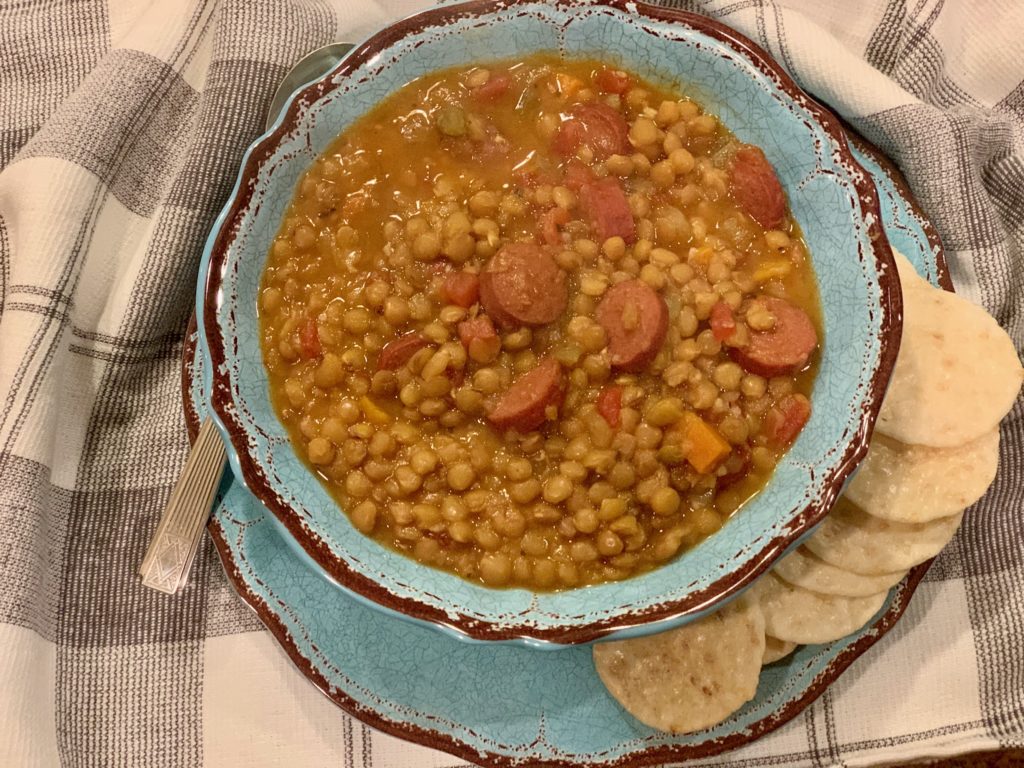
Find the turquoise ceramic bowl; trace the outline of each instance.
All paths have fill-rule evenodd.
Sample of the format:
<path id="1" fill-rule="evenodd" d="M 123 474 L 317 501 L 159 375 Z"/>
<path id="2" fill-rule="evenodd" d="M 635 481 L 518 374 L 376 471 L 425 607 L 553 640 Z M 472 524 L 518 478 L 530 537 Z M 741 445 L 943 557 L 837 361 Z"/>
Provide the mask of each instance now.
<path id="1" fill-rule="evenodd" d="M 460 638 L 523 642 L 544 648 L 659 630 L 701 616 L 740 592 L 822 519 L 863 454 L 894 361 L 900 335 L 900 291 L 891 252 L 881 229 L 877 193 L 869 176 L 853 157 L 837 120 L 803 93 L 765 52 L 735 32 L 704 17 L 615 0 L 506 3 L 486 1 L 436 8 L 395 24 L 360 45 L 329 74 L 298 92 L 274 128 L 249 147 L 237 184 L 206 245 L 197 302 L 201 343 L 212 362 L 212 409 L 225 438 L 233 473 L 268 507 L 290 535 L 283 537 L 306 551 L 342 587 L 360 600 L 433 624 Z M 680 84 L 718 115 L 740 139 L 761 146 L 777 170 L 810 249 L 820 284 L 825 330 L 820 370 L 813 394 L 814 414 L 763 492 L 728 521 L 719 532 L 663 568 L 627 581 L 550 594 L 484 588 L 398 555 L 358 533 L 321 484 L 296 455 L 270 401 L 259 345 L 256 295 L 267 252 L 300 175 L 339 132 L 409 80 L 441 68 L 537 52 L 602 59 L 661 81 Z"/>

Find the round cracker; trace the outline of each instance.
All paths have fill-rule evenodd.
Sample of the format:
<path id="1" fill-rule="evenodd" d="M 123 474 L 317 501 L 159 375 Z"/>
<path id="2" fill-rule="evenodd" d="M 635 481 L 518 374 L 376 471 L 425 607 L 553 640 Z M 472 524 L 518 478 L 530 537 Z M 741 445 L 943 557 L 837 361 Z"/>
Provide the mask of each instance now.
<path id="1" fill-rule="evenodd" d="M 770 664 L 780 660 L 792 653 L 797 647 L 796 643 L 782 640 L 767 635 L 764 655 L 762 659 L 762 666 Z"/>
<path id="2" fill-rule="evenodd" d="M 871 596 L 888 590 L 905 576 L 906 571 L 902 570 L 887 574 L 873 575 L 864 575 L 852 572 L 823 561 L 803 547 L 799 547 L 777 562 L 774 567 L 774 573 L 789 584 L 823 594 L 845 597 L 860 597 Z"/>
<path id="3" fill-rule="evenodd" d="M 764 617 L 756 604 L 741 598 L 709 616 L 679 628 L 651 636 L 595 644 L 593 656 L 598 675 L 612 696 L 634 717 L 648 726 L 673 733 L 687 733 L 704 729 L 719 723 L 755 696 L 765 646 Z"/>
<path id="4" fill-rule="evenodd" d="M 909 569 L 937 555 L 955 534 L 963 516 L 963 512 L 924 523 L 903 523 L 888 521 L 869 515 L 841 496 L 834 507 L 816 531 L 803 545 L 821 559 L 840 568 L 866 575 L 881 575 Z"/>
<path id="5" fill-rule="evenodd" d="M 976 439 L 993 430 L 1010 409 L 1024 381 L 1024 372 L 1011 339 L 986 311 L 959 296 L 925 285 L 912 284 L 903 291 L 904 319 L 901 347 L 876 424 L 877 431 L 902 442 L 937 447 L 955 447 Z"/>
<path id="6" fill-rule="evenodd" d="M 871 596 L 850 598 L 819 594 L 787 583 L 770 572 L 755 585 L 753 592 L 764 614 L 766 630 L 769 636 L 799 644 L 817 644 L 837 640 L 858 630 L 874 617 L 885 602 L 887 591 Z"/>
<path id="7" fill-rule="evenodd" d="M 932 287 L 930 283 L 917 272 L 916 267 L 912 264 L 908 258 L 894 248 L 892 250 L 903 292 L 916 286 Z"/>
<path id="8" fill-rule="evenodd" d="M 856 474 L 844 490 L 848 499 L 873 516 L 897 522 L 920 523 L 948 516 L 973 504 L 983 495 L 994 479 L 997 470 L 999 454 L 999 430 L 995 429 L 978 439 L 954 448 L 935 448 L 906 445 L 877 434 Z"/>

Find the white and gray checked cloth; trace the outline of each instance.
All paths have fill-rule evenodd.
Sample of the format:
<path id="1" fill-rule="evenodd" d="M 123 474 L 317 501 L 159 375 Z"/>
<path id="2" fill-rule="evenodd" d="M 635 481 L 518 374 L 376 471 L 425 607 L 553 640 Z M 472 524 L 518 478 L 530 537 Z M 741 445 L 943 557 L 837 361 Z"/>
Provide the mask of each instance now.
<path id="1" fill-rule="evenodd" d="M 337 766 L 347 768 L 439 768 L 464 764 L 460 760 L 372 732 L 337 709 L 304 680 L 229 588 L 209 541 L 201 548 L 188 589 L 174 598 L 143 588 L 134 574 L 187 453 L 179 379 L 180 354 L 203 240 L 232 185 L 244 149 L 260 132 L 270 97 L 290 65 L 311 49 L 336 40 L 356 40 L 425 3 L 420 0 L 0 0 L 0 393 L 0 767 Z M 830 104 L 899 165 L 942 236 L 957 290 L 986 307 L 1013 335 L 1019 352 L 1024 340 L 1024 3 L 1020 0 L 695 0 L 683 6 L 719 17 L 768 49 L 809 92 Z M 776 733 L 712 762 L 732 766 L 868 765 L 1024 745 L 1024 406 L 1020 399 L 1002 427 L 1001 467 L 994 487 L 966 517 L 960 533 L 932 568 L 900 623 L 803 714 Z"/>

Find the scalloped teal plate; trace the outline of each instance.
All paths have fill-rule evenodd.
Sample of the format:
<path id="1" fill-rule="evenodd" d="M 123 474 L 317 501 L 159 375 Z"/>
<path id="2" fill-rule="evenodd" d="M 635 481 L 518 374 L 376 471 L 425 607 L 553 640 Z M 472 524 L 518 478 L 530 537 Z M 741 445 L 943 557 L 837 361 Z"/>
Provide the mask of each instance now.
<path id="1" fill-rule="evenodd" d="M 763 670 L 756 698 L 716 728 L 684 736 L 671 736 L 647 728 L 630 717 L 606 694 L 593 668 L 588 646 L 547 653 L 506 645 L 466 644 L 402 618 L 394 618 L 348 597 L 308 557 L 285 543 L 272 515 L 228 473 L 209 528 L 230 581 L 244 601 L 253 608 L 301 672 L 343 709 L 384 732 L 488 766 L 577 767 L 639 766 L 707 756 L 747 743 L 795 717 L 897 621 L 929 564 L 920 565 L 892 593 L 872 623 L 859 632 L 832 644 L 802 647 L 790 657 Z M 858 160 L 872 172 L 881 195 L 884 224 L 892 241 L 933 284 L 950 288 L 938 240 L 886 162 L 866 154 L 867 146 L 858 142 Z M 185 406 L 192 434 L 207 412 L 206 360 L 194 359 L 196 334 L 191 335 L 182 369 Z"/>

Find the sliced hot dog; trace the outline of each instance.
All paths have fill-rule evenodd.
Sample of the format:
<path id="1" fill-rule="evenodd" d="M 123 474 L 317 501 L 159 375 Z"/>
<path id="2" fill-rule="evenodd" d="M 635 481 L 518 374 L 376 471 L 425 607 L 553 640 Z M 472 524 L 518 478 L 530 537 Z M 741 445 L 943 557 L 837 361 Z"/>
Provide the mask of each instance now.
<path id="1" fill-rule="evenodd" d="M 500 325 L 508 328 L 545 325 L 557 319 L 565 309 L 568 301 L 566 273 L 559 267 L 552 256 L 537 244 L 522 242 L 505 245 L 489 262 L 480 276 L 480 300 L 487 314 Z"/>
<path id="2" fill-rule="evenodd" d="M 572 156 L 580 146 L 588 146 L 593 152 L 596 159 L 604 159 L 614 154 L 626 154 L 632 151 L 631 146 L 628 141 L 628 127 L 622 114 L 612 107 L 602 102 L 576 104 L 570 111 L 567 119 L 561 123 L 553 141 L 553 149 L 564 157 Z"/>
<path id="3" fill-rule="evenodd" d="M 741 209 L 766 229 L 775 229 L 781 224 L 785 215 L 786 201 L 782 187 L 772 166 L 758 147 L 746 146 L 735 152 L 731 166 L 730 190 L 733 197 Z"/>
<path id="4" fill-rule="evenodd" d="M 613 286 L 606 292 L 596 310 L 596 318 L 607 334 L 611 365 L 617 369 L 632 372 L 642 371 L 657 355 L 666 337 L 668 326 L 668 308 L 663 298 L 653 289 L 641 280 L 629 280 Z"/>
<path id="5" fill-rule="evenodd" d="M 386 343 L 379 353 L 377 364 L 378 370 L 396 370 L 406 364 L 417 352 L 430 344 L 430 340 L 418 332 L 409 332 Z"/>
<path id="6" fill-rule="evenodd" d="M 606 178 L 592 183 L 583 185 L 580 189 L 579 198 L 582 210 L 598 238 L 602 241 L 614 236 L 621 236 L 627 244 L 636 240 L 635 224 L 628 200 L 619 182 L 612 178 Z"/>
<path id="7" fill-rule="evenodd" d="M 516 379 L 488 415 L 488 420 L 499 429 L 514 429 L 521 433 L 529 432 L 540 427 L 546 421 L 546 410 L 548 406 L 560 406 L 565 395 L 564 378 L 560 365 L 554 358 L 545 357 L 531 370 Z"/>
<path id="8" fill-rule="evenodd" d="M 773 297 L 764 297 L 759 299 L 776 319 L 773 329 L 762 331 L 751 331 L 749 343 L 745 347 L 729 349 L 733 359 L 748 371 L 766 377 L 776 376 L 802 369 L 807 363 L 818 343 L 817 333 L 809 317 L 804 311 L 785 300 Z"/>

